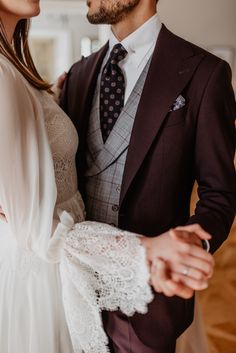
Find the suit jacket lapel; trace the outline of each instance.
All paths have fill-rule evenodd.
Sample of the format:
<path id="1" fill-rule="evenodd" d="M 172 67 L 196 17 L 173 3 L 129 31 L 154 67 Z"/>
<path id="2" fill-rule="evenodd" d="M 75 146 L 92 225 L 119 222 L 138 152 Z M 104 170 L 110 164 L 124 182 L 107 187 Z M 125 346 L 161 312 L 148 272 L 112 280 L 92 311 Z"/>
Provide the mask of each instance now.
<path id="1" fill-rule="evenodd" d="M 89 58 L 84 58 L 79 67 L 76 77 L 73 77 L 74 86 L 73 90 L 74 96 L 70 99 L 72 106 L 73 116 L 73 120 L 77 129 L 79 137 L 79 147 L 77 155 L 77 166 L 80 175 L 83 175 L 85 167 L 86 145 L 87 132 L 89 120 L 90 113 L 98 76 L 105 56 L 108 49 L 108 43 L 103 47 L 96 53 L 88 57 Z"/>
<path id="2" fill-rule="evenodd" d="M 84 126 L 88 116 L 89 116 L 93 98 L 96 86 L 98 74 L 99 74 L 101 66 L 105 56 L 108 49 L 108 42 L 100 51 L 89 57 L 84 59 L 85 61 L 84 65 L 81 65 L 81 69 L 78 76 L 77 89 L 81 91 L 80 97 L 80 101 L 76 103 L 76 107 L 73 111 L 80 113 L 79 118 L 80 120 L 82 117 L 81 126 L 82 131 Z M 83 82 L 83 87 L 81 87 L 81 82 Z"/>
<path id="3" fill-rule="evenodd" d="M 191 46 L 177 37 L 167 30 L 163 24 L 155 49 L 147 78 L 145 84 L 136 116 L 130 142 L 125 168 L 121 193 L 120 204 L 121 204 L 131 183 L 142 163 L 149 149 L 173 103 L 189 81 L 199 63 L 202 59 L 204 55 L 199 55 L 195 56 Z"/>

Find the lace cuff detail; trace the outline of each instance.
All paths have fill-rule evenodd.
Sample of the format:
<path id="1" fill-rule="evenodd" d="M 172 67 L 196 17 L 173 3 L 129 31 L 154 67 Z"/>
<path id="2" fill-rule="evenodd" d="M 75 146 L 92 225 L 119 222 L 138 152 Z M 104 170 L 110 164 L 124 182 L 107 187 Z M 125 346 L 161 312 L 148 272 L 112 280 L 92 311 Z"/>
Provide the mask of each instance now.
<path id="1" fill-rule="evenodd" d="M 109 353 L 107 345 L 108 341 L 102 325 L 101 314 L 101 310 L 120 310 L 125 314 L 130 316 L 136 312 L 143 313 L 147 313 L 147 304 L 154 298 L 149 283 L 149 272 L 146 263 L 145 250 L 141 245 L 137 235 L 123 231 L 108 225 L 102 223 L 92 222 L 82 222 L 74 226 L 68 233 L 65 240 L 65 244 L 60 266 L 62 281 L 64 306 L 68 325 L 75 353 Z"/>

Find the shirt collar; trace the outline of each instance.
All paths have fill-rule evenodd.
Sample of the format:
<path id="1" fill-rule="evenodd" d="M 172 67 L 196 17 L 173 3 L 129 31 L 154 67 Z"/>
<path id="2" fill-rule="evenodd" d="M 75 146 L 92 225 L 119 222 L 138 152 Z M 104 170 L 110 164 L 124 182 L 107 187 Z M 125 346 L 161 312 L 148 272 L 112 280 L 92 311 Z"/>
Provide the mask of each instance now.
<path id="1" fill-rule="evenodd" d="M 162 26 L 162 24 L 157 14 L 154 15 L 140 27 L 132 33 L 121 42 L 116 38 L 111 29 L 111 32 L 110 30 L 109 47 L 110 52 L 115 44 L 121 43 L 128 53 L 128 55 L 132 60 L 134 65 L 138 68 L 141 63 L 150 50 L 154 46 L 156 42 Z"/>

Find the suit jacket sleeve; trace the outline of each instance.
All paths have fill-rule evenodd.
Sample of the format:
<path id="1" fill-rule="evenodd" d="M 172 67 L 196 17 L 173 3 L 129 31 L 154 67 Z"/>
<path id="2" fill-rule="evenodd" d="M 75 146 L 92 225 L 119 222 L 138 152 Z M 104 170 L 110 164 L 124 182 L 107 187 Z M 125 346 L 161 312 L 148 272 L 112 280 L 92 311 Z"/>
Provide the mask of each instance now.
<path id="1" fill-rule="evenodd" d="M 196 207 L 195 213 L 189 220 L 188 224 L 198 223 L 207 231 L 212 235 L 211 246 L 211 252 L 215 251 L 227 237 L 234 218 L 236 206 L 236 178 L 234 165 L 235 139 L 235 123 L 236 109 L 235 100 L 231 84 L 231 71 L 228 64 L 221 60 L 214 70 L 209 80 L 204 93 L 200 107 L 197 124 L 196 135 L 195 162 L 195 171 L 198 184 L 198 191 L 199 201 Z"/>

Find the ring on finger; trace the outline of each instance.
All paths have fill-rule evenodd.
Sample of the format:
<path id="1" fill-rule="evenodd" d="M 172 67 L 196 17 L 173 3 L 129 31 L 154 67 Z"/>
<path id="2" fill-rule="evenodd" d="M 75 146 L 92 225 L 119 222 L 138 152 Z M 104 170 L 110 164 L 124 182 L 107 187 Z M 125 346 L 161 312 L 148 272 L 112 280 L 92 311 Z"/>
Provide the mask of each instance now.
<path id="1" fill-rule="evenodd" d="M 185 267 L 182 272 L 182 273 L 184 276 L 188 276 L 189 274 L 190 268 L 189 267 Z"/>

